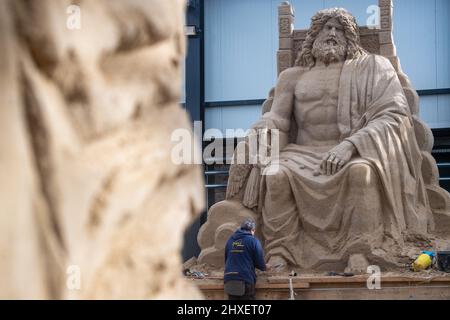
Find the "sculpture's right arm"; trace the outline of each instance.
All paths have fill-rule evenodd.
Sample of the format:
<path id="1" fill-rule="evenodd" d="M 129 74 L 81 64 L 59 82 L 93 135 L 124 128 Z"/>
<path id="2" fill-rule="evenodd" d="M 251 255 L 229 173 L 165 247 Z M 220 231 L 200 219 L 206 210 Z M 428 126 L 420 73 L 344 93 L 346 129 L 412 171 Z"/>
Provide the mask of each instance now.
<path id="1" fill-rule="evenodd" d="M 261 119 L 252 126 L 252 129 L 268 128 L 269 129 L 278 129 L 284 132 L 288 132 L 290 128 L 291 116 L 293 111 L 295 87 L 298 76 L 298 68 L 289 68 L 280 74 L 275 90 L 274 98 L 270 112 L 265 113 Z"/>
<path id="2" fill-rule="evenodd" d="M 258 196 L 255 190 L 259 190 L 259 184 L 254 180 L 259 174 L 253 175 L 249 174 L 255 169 L 253 160 L 257 159 L 254 152 L 259 148 L 252 148 L 253 141 L 261 142 L 257 133 L 258 129 L 278 129 L 286 134 L 279 136 L 286 136 L 290 128 L 291 115 L 293 110 L 295 85 L 298 77 L 296 72 L 299 68 L 291 68 L 282 72 L 279 77 L 275 90 L 271 111 L 266 113 L 251 127 L 251 131 L 246 138 L 246 142 L 239 143 L 235 151 L 232 164 L 230 168 L 226 197 L 228 199 L 235 197 L 243 187 L 250 186 L 249 192 L 245 192 L 242 198 L 242 203 L 248 208 L 253 208 L 257 206 L 258 202 Z M 271 147 L 271 135 L 268 135 L 267 140 L 262 141 Z M 279 148 L 283 148 L 287 139 L 280 139 Z M 256 136 L 256 140 L 252 139 Z"/>

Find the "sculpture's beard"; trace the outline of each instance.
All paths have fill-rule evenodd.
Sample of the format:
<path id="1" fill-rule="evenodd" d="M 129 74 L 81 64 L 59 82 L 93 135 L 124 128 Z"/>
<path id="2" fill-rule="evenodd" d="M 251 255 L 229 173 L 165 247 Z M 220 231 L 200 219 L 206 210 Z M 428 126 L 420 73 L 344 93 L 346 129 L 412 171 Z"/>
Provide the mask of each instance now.
<path id="1" fill-rule="evenodd" d="M 339 39 L 316 39 L 313 44 L 313 47 L 311 52 L 314 57 L 327 65 L 333 62 L 344 61 L 346 58 L 346 50 L 347 52 L 346 42 Z"/>

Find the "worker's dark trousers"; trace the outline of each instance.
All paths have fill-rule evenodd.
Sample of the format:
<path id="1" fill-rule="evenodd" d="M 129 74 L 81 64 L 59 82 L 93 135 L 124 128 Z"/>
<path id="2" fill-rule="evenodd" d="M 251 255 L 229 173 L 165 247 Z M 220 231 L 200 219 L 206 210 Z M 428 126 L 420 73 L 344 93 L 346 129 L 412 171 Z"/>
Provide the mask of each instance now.
<path id="1" fill-rule="evenodd" d="M 245 283 L 245 292 L 243 296 L 237 296 L 229 295 L 229 300 L 255 300 L 255 284 L 251 284 Z"/>

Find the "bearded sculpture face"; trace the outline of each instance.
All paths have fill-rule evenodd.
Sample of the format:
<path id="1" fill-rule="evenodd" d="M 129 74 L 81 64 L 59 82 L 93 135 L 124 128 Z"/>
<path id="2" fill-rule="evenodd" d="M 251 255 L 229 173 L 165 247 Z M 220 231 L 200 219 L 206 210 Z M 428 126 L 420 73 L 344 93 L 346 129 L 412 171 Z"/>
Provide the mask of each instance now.
<path id="1" fill-rule="evenodd" d="M 356 58 L 365 52 L 360 43 L 359 32 L 359 28 L 354 18 L 347 10 L 340 8 L 322 9 L 311 18 L 311 26 L 307 33 L 306 38 L 302 45 L 302 48 L 297 57 L 295 63 L 296 66 L 313 67 L 317 61 L 323 61 L 326 65 L 332 62 Z"/>
<path id="2" fill-rule="evenodd" d="M 343 61 L 346 59 L 347 43 L 343 26 L 340 23 L 337 18 L 331 18 L 322 28 L 313 44 L 312 53 L 314 57 L 318 60 L 323 62 L 327 65 L 332 62 Z"/>

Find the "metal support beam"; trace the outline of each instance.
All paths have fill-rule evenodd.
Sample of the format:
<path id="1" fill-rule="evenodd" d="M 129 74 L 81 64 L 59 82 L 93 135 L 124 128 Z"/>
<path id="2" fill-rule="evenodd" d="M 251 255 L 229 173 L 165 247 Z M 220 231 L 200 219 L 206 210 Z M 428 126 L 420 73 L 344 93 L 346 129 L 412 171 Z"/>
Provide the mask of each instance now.
<path id="1" fill-rule="evenodd" d="M 185 91 L 186 93 L 185 106 L 193 122 L 194 121 L 204 121 L 204 55 L 204 34 L 203 30 L 204 26 L 204 8 L 204 0 L 190 0 L 187 8 L 186 25 L 186 30 L 192 30 L 188 34 L 188 49 L 185 67 Z"/>
<path id="2" fill-rule="evenodd" d="M 439 89 L 431 89 L 417 90 L 418 95 L 421 96 L 435 95 L 439 95 L 450 94 L 450 88 L 441 88 Z"/>
<path id="3" fill-rule="evenodd" d="M 204 103 L 205 108 L 220 107 L 238 106 L 251 105 L 262 105 L 266 99 L 249 99 L 247 100 L 238 100 L 216 101 L 212 101 Z M 443 95 L 450 94 L 450 88 L 441 88 L 437 89 L 432 89 L 416 90 L 419 96 L 439 95 Z"/>

